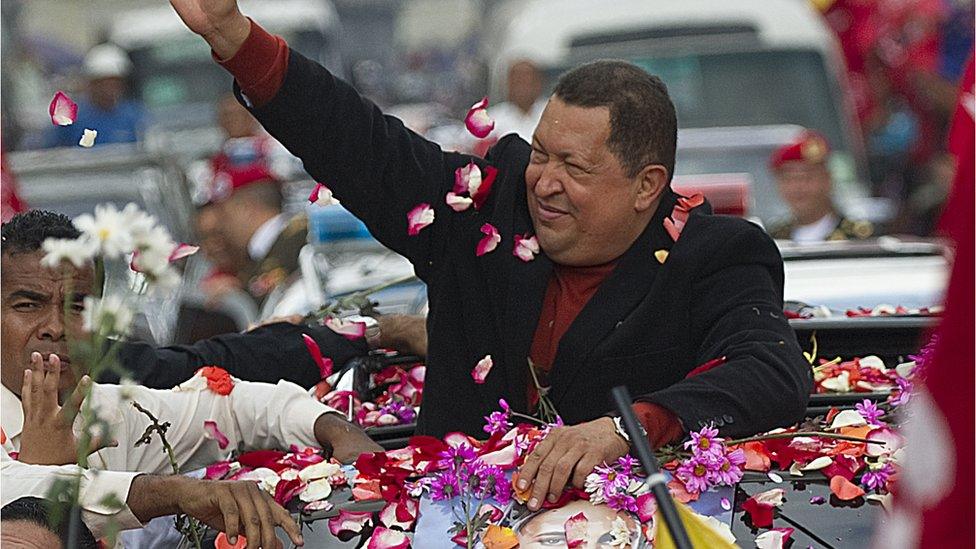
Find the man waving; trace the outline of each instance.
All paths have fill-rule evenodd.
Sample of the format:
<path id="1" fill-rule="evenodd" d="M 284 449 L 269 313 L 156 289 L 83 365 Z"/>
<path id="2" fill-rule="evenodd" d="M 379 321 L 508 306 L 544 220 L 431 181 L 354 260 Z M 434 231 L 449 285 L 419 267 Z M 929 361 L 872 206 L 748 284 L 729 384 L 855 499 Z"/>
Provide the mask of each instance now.
<path id="1" fill-rule="evenodd" d="M 594 465 L 627 452 L 628 442 L 611 417 L 610 388 L 625 383 L 636 397 L 635 407 L 652 441 L 658 445 L 681 438 L 687 430 L 714 423 L 727 436 L 745 435 L 794 422 L 802 416 L 813 379 L 782 312 L 783 267 L 776 247 L 760 229 L 744 220 L 715 216 L 699 197 L 679 197 L 670 188 L 677 133 L 674 107 L 661 80 L 624 61 L 599 61 L 581 66 L 562 76 L 529 143 L 512 134 L 501 138 L 485 159 L 442 151 L 357 94 L 354 89 L 241 14 L 233 0 L 170 0 L 189 28 L 207 40 L 219 62 L 234 75 L 239 98 L 274 137 L 300 158 L 313 178 L 327 183 L 344 206 L 365 222 L 379 241 L 410 259 L 429 291 L 427 385 L 418 431 L 437 436 L 456 429 L 476 435 L 501 396 L 516 410 L 530 411 L 538 400 L 536 380 L 568 426 L 557 429 L 530 455 L 522 481 L 534 485 L 529 507 L 538 508 L 544 498 L 556 498 L 570 480 L 578 486 Z M 486 377 L 471 374 L 473 366 L 493 364 Z"/>

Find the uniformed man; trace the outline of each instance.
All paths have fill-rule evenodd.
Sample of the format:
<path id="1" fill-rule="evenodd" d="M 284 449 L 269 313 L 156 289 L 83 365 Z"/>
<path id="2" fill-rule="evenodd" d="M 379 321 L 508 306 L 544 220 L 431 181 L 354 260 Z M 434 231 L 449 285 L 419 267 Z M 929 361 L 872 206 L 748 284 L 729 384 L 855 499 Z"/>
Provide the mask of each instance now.
<path id="1" fill-rule="evenodd" d="M 218 228 L 224 241 L 236 252 L 245 254 L 247 262 L 236 274 L 242 287 L 251 295 L 260 307 L 274 288 L 290 280 L 299 269 L 298 254 L 307 241 L 307 218 L 303 213 L 290 218 L 283 211 L 283 197 L 280 182 L 259 155 L 254 162 L 232 164 L 229 159 L 225 162 L 214 161 L 214 174 L 210 198 L 221 221 Z"/>
<path id="2" fill-rule="evenodd" d="M 776 178 L 780 193 L 791 212 L 791 218 L 787 222 L 772 226 L 769 232 L 773 238 L 792 240 L 798 242 L 813 242 L 829 240 L 859 240 L 873 236 L 876 230 L 870 222 L 849 219 L 840 214 L 834 204 L 832 194 L 832 179 L 827 163 L 830 153 L 829 145 L 823 136 L 813 131 L 804 131 L 798 138 L 774 151 L 770 159 L 770 167 Z"/>

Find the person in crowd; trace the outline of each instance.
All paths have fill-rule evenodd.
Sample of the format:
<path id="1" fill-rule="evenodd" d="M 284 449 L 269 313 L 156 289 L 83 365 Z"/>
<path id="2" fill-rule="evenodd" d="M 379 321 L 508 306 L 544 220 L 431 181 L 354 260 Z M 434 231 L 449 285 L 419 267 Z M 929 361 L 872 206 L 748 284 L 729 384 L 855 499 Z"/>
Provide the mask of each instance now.
<path id="1" fill-rule="evenodd" d="M 273 384 L 238 380 L 219 368 L 207 368 L 174 389 L 94 383 L 84 372 L 84 364 L 73 364 L 68 335 L 83 332 L 83 294 L 76 289 L 91 288 L 95 277 L 92 264 L 79 267 L 66 263 L 56 270 L 42 265 L 40 243 L 48 237 L 78 237 L 64 217 L 45 213 L 19 216 L 3 227 L 2 276 L 2 387 L 0 391 L 3 505 L 22 497 L 44 497 L 59 479 L 81 475 L 80 501 L 84 520 L 99 537 L 111 521 L 123 529 L 137 528 L 153 517 L 179 513 L 189 514 L 235 538 L 241 532 L 248 538 L 248 547 L 273 547 L 274 525 L 282 526 L 297 544 L 301 535 L 288 514 L 252 482 L 216 482 L 165 476 L 172 468 L 158 436 L 148 444 L 135 445 L 144 435 L 148 418 L 131 404 L 135 402 L 169 425 L 166 435 L 181 470 L 193 470 L 223 459 L 226 447 L 247 449 L 286 448 L 293 444 L 331 449 L 337 458 L 348 462 L 364 452 L 381 450 L 363 431 L 309 395 L 304 388 L 285 380 Z M 134 343 L 118 353 L 123 367 L 142 369 L 145 377 L 161 376 L 156 370 L 176 371 L 200 360 L 215 359 L 213 365 L 252 372 L 256 376 L 278 378 L 292 359 L 314 370 L 309 354 L 297 355 L 301 330 L 288 324 L 276 324 L 262 335 L 227 336 L 181 349 L 157 349 Z M 114 448 L 97 444 L 88 469 L 74 465 L 79 450 L 72 419 L 89 387 L 91 405 L 108 424 L 110 431 L 102 443 L 115 442 Z M 211 420 L 229 441 L 219 444 L 204 425 Z M 112 496 L 122 506 L 107 503 Z M 283 328 L 291 337 L 281 337 Z"/>
<path id="2" fill-rule="evenodd" d="M 595 465 L 626 454 L 630 442 L 612 414 L 611 388 L 625 384 L 636 397 L 634 407 L 655 446 L 681 439 L 687 431 L 714 424 L 727 436 L 750 435 L 802 419 L 812 384 L 812 373 L 782 312 L 783 264 L 774 242 L 757 226 L 742 219 L 713 215 L 701 197 L 680 197 L 670 189 L 678 131 L 675 110 L 663 82 L 628 62 L 607 60 L 585 64 L 561 76 L 529 144 L 515 134 L 500 139 L 485 159 L 442 151 L 358 95 L 354 89 L 244 16 L 233 0 L 170 0 L 186 25 L 208 41 L 216 58 L 234 75 L 240 99 L 270 133 L 299 158 L 314 179 L 327 182 L 343 205 L 363 221 L 380 242 L 408 258 L 429 288 L 428 353 L 425 392 L 417 432 L 437 436 L 453 431 L 482 434 L 483 418 L 496 409 L 500 396 L 516 411 L 531 414 L 530 403 L 545 398 L 563 420 L 528 456 L 520 474 L 519 489 L 531 489 L 528 506 L 535 511 L 546 498 L 555 500 L 569 482 L 579 487 Z M 486 174 L 475 194 L 484 201 L 458 212 L 446 203 L 455 185 L 475 168 Z"/>
<path id="3" fill-rule="evenodd" d="M 523 140 L 530 141 L 535 128 L 539 121 L 548 99 L 543 93 L 543 75 L 537 66 L 529 60 L 519 60 L 511 64 L 507 77 L 507 101 L 494 106 L 490 108 L 490 113 L 495 121 L 495 135 L 502 136 L 511 133 L 517 133 Z"/>
<path id="4" fill-rule="evenodd" d="M 52 502 L 36 497 L 23 497 L 2 506 L 0 510 L 0 546 L 16 549 L 43 549 L 64 548 L 67 542 L 67 509 L 61 509 L 61 520 L 52 523 Z M 78 533 L 76 549 L 97 549 L 99 546 L 91 531 L 83 524 Z"/>
<path id="5" fill-rule="evenodd" d="M 262 325 L 246 333 L 230 333 L 199 341 L 191 345 L 156 347 L 144 342 L 125 342 L 120 345 L 118 353 L 120 365 L 128 379 L 150 388 L 169 389 L 191 377 L 199 369 L 208 365 L 218 365 L 238 378 L 250 381 L 273 383 L 283 380 L 308 388 L 320 381 L 320 373 L 301 336 L 308 335 L 316 341 L 322 353 L 339 366 L 367 353 L 370 346 L 402 350 L 409 353 L 426 348 L 426 334 L 394 317 L 381 317 L 377 319 L 376 338 L 350 340 L 323 326 L 310 326 L 297 322 L 278 322 Z M 4 333 L 23 317 L 15 314 L 14 306 L 28 310 L 44 309 L 45 313 L 19 329 L 22 339 L 19 343 L 2 346 L 3 363 L 23 362 L 32 351 L 55 352 L 64 358 L 68 356 L 66 337 L 56 315 L 64 313 L 59 302 L 59 286 L 51 285 L 23 288 L 17 286 L 50 279 L 50 271 L 41 265 L 43 241 L 48 238 L 77 238 L 80 233 L 66 216 L 42 210 L 32 210 L 17 216 L 2 226 L 3 321 Z M 118 383 L 121 379 L 118 373 L 106 372 L 97 382 Z"/>
<path id="6" fill-rule="evenodd" d="M 822 135 L 813 131 L 804 131 L 794 140 L 775 150 L 768 161 L 775 178 L 782 198 L 790 210 L 790 219 L 770 228 L 769 234 L 777 239 L 787 239 L 799 242 L 815 242 L 829 240 L 861 240 L 875 235 L 875 228 L 871 222 L 848 219 L 838 212 L 834 202 L 832 177 L 828 165 L 830 151 L 828 143 Z"/>
<path id="7" fill-rule="evenodd" d="M 126 79 L 130 74 L 132 66 L 127 54 L 119 47 L 109 43 L 94 46 L 87 54 L 83 63 L 83 73 L 87 80 L 87 97 L 79 101 L 77 117 L 72 125 L 51 127 L 45 144 L 49 147 L 77 146 L 86 128 L 98 131 L 95 145 L 135 142 L 141 138 L 144 127 L 144 111 L 138 102 L 126 98 Z"/>

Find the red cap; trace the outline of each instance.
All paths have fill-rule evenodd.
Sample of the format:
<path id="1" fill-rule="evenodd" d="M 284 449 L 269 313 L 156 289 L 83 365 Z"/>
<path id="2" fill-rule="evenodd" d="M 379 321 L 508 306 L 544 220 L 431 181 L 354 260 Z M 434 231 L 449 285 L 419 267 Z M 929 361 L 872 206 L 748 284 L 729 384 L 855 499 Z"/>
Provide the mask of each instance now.
<path id="1" fill-rule="evenodd" d="M 235 190 L 255 183 L 268 182 L 276 184 L 280 183 L 279 178 L 271 171 L 264 140 L 242 138 L 235 140 L 234 146 L 225 146 L 223 150 L 211 159 L 212 176 L 208 195 L 210 203 L 224 201 L 232 195 Z"/>
<path id="2" fill-rule="evenodd" d="M 780 147 L 772 153 L 769 162 L 771 168 L 775 170 L 787 162 L 798 161 L 814 164 L 824 162 L 830 153 L 830 148 L 826 139 L 816 131 L 805 130 L 793 141 Z"/>

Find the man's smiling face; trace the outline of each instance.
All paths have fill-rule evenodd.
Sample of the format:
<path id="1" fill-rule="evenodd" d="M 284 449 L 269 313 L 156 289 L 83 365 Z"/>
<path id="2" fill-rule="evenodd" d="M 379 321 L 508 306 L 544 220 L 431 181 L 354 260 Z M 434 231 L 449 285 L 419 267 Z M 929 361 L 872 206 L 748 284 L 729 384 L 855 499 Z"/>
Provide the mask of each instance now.
<path id="1" fill-rule="evenodd" d="M 82 334 L 83 299 L 93 286 L 93 269 L 88 266 L 78 269 L 66 264 L 58 270 L 43 267 L 40 262 L 44 255 L 43 251 L 3 253 L 0 268 L 0 295 L 2 299 L 2 339 L 0 353 L 2 357 L 2 384 L 19 396 L 22 388 L 24 371 L 29 368 L 30 354 L 40 352 L 45 360 L 45 367 L 49 366 L 47 358 L 51 353 L 61 357 L 62 374 L 60 380 L 62 394 L 73 389 L 78 381 L 73 372 L 68 349 L 68 333 Z M 66 318 L 66 300 L 68 304 Z"/>

